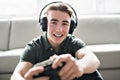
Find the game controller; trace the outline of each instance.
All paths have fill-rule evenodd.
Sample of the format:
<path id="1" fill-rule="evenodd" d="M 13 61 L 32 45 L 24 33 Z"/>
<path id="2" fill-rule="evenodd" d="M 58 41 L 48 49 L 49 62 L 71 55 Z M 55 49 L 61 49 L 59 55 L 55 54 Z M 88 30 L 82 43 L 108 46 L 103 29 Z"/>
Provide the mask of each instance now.
<path id="1" fill-rule="evenodd" d="M 42 62 L 35 64 L 34 67 L 41 66 L 45 67 L 44 68 L 44 71 L 43 72 L 33 76 L 33 78 L 36 78 L 44 76 L 49 76 L 50 78 L 59 77 L 58 73 L 65 64 L 65 62 L 61 63 L 56 69 L 54 69 L 51 67 L 53 62 L 55 59 L 51 60 L 53 59 L 48 59 L 50 60 L 46 60 Z"/>

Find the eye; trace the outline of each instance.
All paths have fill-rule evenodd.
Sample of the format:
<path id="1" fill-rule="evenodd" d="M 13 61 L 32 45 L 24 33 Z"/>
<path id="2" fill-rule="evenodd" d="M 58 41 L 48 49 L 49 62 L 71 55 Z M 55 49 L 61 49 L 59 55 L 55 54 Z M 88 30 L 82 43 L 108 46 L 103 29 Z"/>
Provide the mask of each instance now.
<path id="1" fill-rule="evenodd" d="M 52 24 L 56 25 L 58 23 L 55 21 L 51 21 L 51 25 Z"/>
<path id="2" fill-rule="evenodd" d="M 66 26 L 70 25 L 69 24 L 65 22 L 63 23 L 61 24 L 65 26 Z"/>

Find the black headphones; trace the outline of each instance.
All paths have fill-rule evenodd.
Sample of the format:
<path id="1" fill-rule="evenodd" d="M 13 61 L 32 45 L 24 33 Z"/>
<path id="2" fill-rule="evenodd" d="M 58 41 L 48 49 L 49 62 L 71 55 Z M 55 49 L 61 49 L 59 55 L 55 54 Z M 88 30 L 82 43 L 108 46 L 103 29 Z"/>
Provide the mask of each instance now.
<path id="1" fill-rule="evenodd" d="M 58 2 L 54 2 L 50 3 L 43 7 L 43 8 L 40 13 L 39 18 L 39 22 L 41 26 L 43 31 L 47 31 L 47 17 L 41 17 L 43 12 L 46 7 L 52 4 L 59 3 L 64 3 L 60 1 L 56 1 Z M 74 30 L 77 26 L 78 20 L 77 15 L 75 11 L 72 7 L 71 5 L 67 4 L 72 10 L 73 11 L 75 16 L 74 15 L 75 19 L 74 21 L 72 18 L 70 25 L 69 35 L 70 34 L 72 34 Z"/>

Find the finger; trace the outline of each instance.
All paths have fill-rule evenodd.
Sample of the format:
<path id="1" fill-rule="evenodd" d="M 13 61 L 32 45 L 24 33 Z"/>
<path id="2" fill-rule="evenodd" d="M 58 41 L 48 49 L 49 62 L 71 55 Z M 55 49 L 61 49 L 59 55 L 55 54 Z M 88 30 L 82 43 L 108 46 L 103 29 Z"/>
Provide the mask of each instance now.
<path id="1" fill-rule="evenodd" d="M 28 71 L 24 76 L 25 79 L 32 78 L 34 74 L 35 75 L 39 73 L 44 71 L 44 68 L 40 66 L 41 67 L 36 67 L 32 68 L 29 70 Z"/>
<path id="2" fill-rule="evenodd" d="M 78 71 L 76 71 L 76 76 L 77 78 L 82 76 L 83 74 L 83 70 L 81 69 Z"/>
<path id="3" fill-rule="evenodd" d="M 75 79 L 76 76 L 75 73 L 73 73 L 68 77 L 65 79 L 69 78 L 67 79 L 71 80 Z"/>
<path id="4" fill-rule="evenodd" d="M 49 80 L 49 77 L 47 76 L 43 76 L 45 77 L 42 77 L 34 79 L 35 80 Z"/>
<path id="5" fill-rule="evenodd" d="M 66 62 L 69 61 L 69 60 L 71 56 L 70 54 L 63 54 L 65 55 L 61 55 L 57 57 L 53 63 L 52 67 L 56 69 L 62 62 Z"/>
<path id="6" fill-rule="evenodd" d="M 42 73 L 44 70 L 45 69 L 41 66 L 37 67 L 32 68 L 31 73 L 34 74 Z"/>
<path id="7" fill-rule="evenodd" d="M 70 70 L 71 72 L 71 69 L 75 71 L 76 69 L 76 60 L 71 57 L 70 61 L 69 59 L 65 66 L 61 69 L 60 74 L 62 76 L 63 76 L 69 73 Z"/>
<path id="8" fill-rule="evenodd" d="M 71 68 L 68 72 L 61 76 L 61 79 L 66 80 L 66 79 L 71 80 L 70 76 L 71 78 L 71 76 L 74 72 L 75 71 Z"/>
<path id="9" fill-rule="evenodd" d="M 71 69 L 74 70 L 72 69 L 73 65 L 72 66 L 70 62 L 68 62 L 68 64 L 67 62 L 61 70 L 60 70 L 59 74 L 60 76 L 64 76 L 69 73 L 70 70 L 71 72 Z"/>
<path id="10" fill-rule="evenodd" d="M 55 59 L 59 56 L 55 54 L 56 55 L 50 56 L 50 59 Z"/>

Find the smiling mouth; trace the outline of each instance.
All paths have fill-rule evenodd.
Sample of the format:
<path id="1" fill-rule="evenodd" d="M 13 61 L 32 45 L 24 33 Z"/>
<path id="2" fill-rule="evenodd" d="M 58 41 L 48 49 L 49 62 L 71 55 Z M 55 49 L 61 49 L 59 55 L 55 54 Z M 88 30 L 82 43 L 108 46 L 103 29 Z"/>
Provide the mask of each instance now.
<path id="1" fill-rule="evenodd" d="M 56 37 L 59 38 L 63 36 L 63 34 L 52 34 Z"/>

